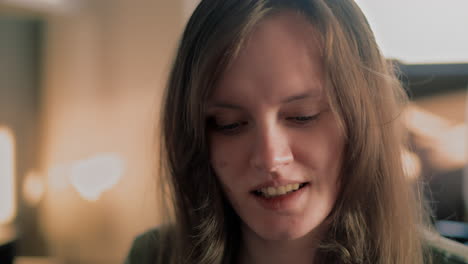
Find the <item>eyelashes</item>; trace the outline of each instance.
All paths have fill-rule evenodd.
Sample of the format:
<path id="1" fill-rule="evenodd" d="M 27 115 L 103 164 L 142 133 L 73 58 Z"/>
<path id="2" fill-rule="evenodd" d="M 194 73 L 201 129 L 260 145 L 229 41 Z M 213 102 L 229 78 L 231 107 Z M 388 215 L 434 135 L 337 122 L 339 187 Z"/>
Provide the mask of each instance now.
<path id="1" fill-rule="evenodd" d="M 244 122 L 237 122 L 225 125 L 219 125 L 215 123 L 214 125 L 214 129 L 217 131 L 228 133 L 230 133 L 235 132 L 248 124 L 248 122 Z"/>
<path id="2" fill-rule="evenodd" d="M 247 121 L 242 121 L 234 122 L 226 124 L 219 124 L 215 117 L 208 117 L 208 127 L 214 131 L 223 133 L 224 134 L 237 134 L 249 124 Z M 310 124 L 314 121 L 319 117 L 320 113 L 315 115 L 299 116 L 293 116 L 284 118 L 291 125 L 297 127 L 306 126 Z"/>
<path id="3" fill-rule="evenodd" d="M 247 125 L 248 123 L 247 121 L 237 122 L 222 125 L 215 119 L 217 118 L 212 116 L 207 118 L 207 125 L 210 130 L 218 132 L 229 133 L 238 130 L 239 130 L 239 128 Z"/>
<path id="4" fill-rule="evenodd" d="M 320 115 L 318 113 L 317 115 L 309 116 L 303 116 L 287 117 L 286 120 L 293 121 L 299 124 L 304 124 L 314 120 Z"/>

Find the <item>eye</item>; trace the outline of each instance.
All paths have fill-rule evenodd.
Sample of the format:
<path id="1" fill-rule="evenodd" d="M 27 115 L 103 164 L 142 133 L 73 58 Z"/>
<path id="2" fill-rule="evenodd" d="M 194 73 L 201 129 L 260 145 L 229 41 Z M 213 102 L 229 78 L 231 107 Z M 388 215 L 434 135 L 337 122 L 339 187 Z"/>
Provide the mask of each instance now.
<path id="1" fill-rule="evenodd" d="M 307 116 L 301 116 L 287 117 L 286 120 L 291 121 L 297 124 L 307 124 L 317 119 L 319 115 L 320 114 L 315 114 L 317 115 Z"/>
<path id="2" fill-rule="evenodd" d="M 248 122 L 244 121 L 231 123 L 227 124 L 219 124 L 214 117 L 209 120 L 209 125 L 213 130 L 226 134 L 234 134 L 240 131 L 243 127 L 244 126 L 248 124 Z"/>
<path id="3" fill-rule="evenodd" d="M 231 123 L 233 124 L 223 125 L 217 125 L 216 129 L 226 131 L 230 130 L 234 130 L 240 127 L 242 125 L 239 123 Z"/>
<path id="4" fill-rule="evenodd" d="M 247 125 L 247 122 L 238 122 L 234 123 L 225 125 L 217 125 L 215 129 L 225 134 L 235 134 L 241 131 L 244 126 Z"/>

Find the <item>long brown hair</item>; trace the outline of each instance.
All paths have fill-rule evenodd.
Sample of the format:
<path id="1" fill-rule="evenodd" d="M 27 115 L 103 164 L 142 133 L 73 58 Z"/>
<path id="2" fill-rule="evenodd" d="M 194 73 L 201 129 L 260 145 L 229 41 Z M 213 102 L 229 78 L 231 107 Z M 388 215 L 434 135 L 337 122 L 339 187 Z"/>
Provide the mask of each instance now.
<path id="1" fill-rule="evenodd" d="M 325 262 L 342 263 L 424 263 L 424 253 L 419 229 L 423 227 L 423 212 L 419 191 L 409 184 L 402 170 L 401 153 L 404 139 L 399 117 L 407 98 L 392 69 L 381 55 L 366 19 L 353 0 L 203 0 L 198 6 L 186 26 L 170 75 L 163 103 L 161 126 L 161 191 L 167 224 L 161 231 L 163 240 L 160 244 L 159 263 L 231 263 L 235 261 L 241 238 L 239 226 L 241 221 L 224 196 L 211 166 L 204 111 L 205 102 L 215 87 L 220 76 L 242 47 L 245 40 L 258 22 L 283 10 L 291 10 L 305 17 L 320 32 L 323 49 L 323 59 L 327 75 L 328 97 L 333 110 L 346 134 L 346 147 L 340 183 L 341 190 L 331 215 L 329 230 L 319 249 L 319 258 Z"/>

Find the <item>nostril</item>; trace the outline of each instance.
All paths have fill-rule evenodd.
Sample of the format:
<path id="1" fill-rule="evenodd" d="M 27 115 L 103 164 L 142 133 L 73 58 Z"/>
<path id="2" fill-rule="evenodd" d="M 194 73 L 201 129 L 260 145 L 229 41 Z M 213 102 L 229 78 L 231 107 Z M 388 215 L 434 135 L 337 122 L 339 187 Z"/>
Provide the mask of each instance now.
<path id="1" fill-rule="evenodd" d="M 259 133 L 251 148 L 250 164 L 259 171 L 270 172 L 277 171 L 281 167 L 287 165 L 293 161 L 293 157 L 290 145 L 288 141 L 288 138 L 281 134 L 282 132 L 275 127 L 266 125 L 263 129 L 259 130 Z"/>
<path id="2" fill-rule="evenodd" d="M 251 164 L 255 169 L 269 173 L 274 173 L 278 171 L 281 168 L 290 164 L 293 159 L 291 155 L 291 157 L 283 156 L 284 157 L 272 158 L 266 158 L 262 159 L 258 158 L 252 160 Z"/>

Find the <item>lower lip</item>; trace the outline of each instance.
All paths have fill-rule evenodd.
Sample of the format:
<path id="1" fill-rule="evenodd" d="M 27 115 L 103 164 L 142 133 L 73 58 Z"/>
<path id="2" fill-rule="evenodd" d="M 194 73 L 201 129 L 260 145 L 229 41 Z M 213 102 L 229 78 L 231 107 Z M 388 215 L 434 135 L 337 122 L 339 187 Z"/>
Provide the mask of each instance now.
<path id="1" fill-rule="evenodd" d="M 268 210 L 280 211 L 285 210 L 292 209 L 296 206 L 299 199 L 308 189 L 310 184 L 307 185 L 298 190 L 294 192 L 291 192 L 287 194 L 269 198 L 252 194 L 252 195 L 259 203 L 262 207 Z"/>

